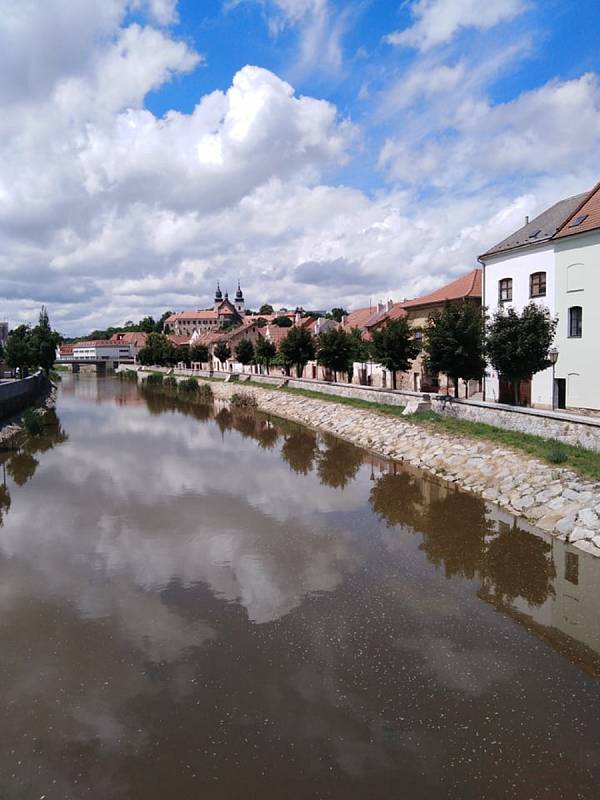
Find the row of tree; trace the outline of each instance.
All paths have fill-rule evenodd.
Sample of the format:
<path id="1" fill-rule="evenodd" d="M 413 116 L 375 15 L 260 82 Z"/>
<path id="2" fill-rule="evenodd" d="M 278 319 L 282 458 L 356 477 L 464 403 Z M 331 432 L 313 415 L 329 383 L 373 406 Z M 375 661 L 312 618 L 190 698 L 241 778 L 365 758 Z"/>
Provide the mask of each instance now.
<path id="1" fill-rule="evenodd" d="M 254 345 L 249 339 L 242 339 L 234 349 L 236 360 L 243 365 L 254 364 L 264 365 L 268 373 L 271 366 L 277 363 L 288 370 L 294 366 L 299 377 L 310 360 L 315 360 L 333 373 L 334 381 L 341 372 L 351 381 L 354 363 L 366 364 L 371 359 L 390 371 L 395 389 L 397 372 L 406 372 L 420 352 L 424 350 L 424 366 L 432 373 L 444 373 L 452 380 L 457 396 L 459 381 L 478 380 L 484 375 L 487 359 L 496 370 L 512 382 L 517 402 L 519 383 L 551 365 L 547 354 L 554 338 L 556 323 L 547 310 L 534 304 L 527 305 L 521 313 L 511 309 L 500 309 L 486 327 L 486 319 L 480 307 L 466 300 L 460 303 L 447 303 L 443 310 L 431 316 L 424 330 L 414 330 L 404 316 L 391 320 L 383 328 L 373 331 L 371 341 L 364 341 L 360 330 L 331 329 L 314 338 L 306 328 L 292 326 L 277 350 L 272 341 L 262 338 Z M 163 335 L 151 332 L 137 358 L 143 364 L 206 363 L 209 359 L 208 348 L 201 346 L 188 348 L 175 346 Z M 214 346 L 214 355 L 223 365 L 232 355 L 231 347 L 223 340 Z"/>

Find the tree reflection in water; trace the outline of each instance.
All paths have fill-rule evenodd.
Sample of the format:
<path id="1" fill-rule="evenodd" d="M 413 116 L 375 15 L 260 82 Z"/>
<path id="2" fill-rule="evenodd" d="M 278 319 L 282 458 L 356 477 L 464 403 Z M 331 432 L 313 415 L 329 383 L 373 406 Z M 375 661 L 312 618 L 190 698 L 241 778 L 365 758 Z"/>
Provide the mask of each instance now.
<path id="1" fill-rule="evenodd" d="M 317 449 L 317 436 L 313 431 L 307 430 L 297 429 L 285 437 L 281 452 L 283 458 L 292 470 L 297 473 L 306 475 L 313 470 Z"/>
<path id="2" fill-rule="evenodd" d="M 333 488 L 345 488 L 349 482 L 355 479 L 364 460 L 364 453 L 353 445 L 329 435 L 323 436 L 326 446 L 326 450 L 320 454 L 317 469 L 318 475 L 322 483 Z"/>
<path id="3" fill-rule="evenodd" d="M 24 439 L 18 449 L 9 456 L 5 463 L 5 479 L 0 488 L 0 528 L 3 524 L 5 515 L 11 507 L 11 499 L 10 492 L 6 484 L 6 474 L 10 477 L 16 485 L 21 487 L 33 478 L 40 461 L 33 455 L 46 452 L 67 441 L 68 437 L 61 425 L 58 417 L 54 411 L 49 411 L 44 417 L 44 432 L 39 436 L 31 436 Z"/>
<path id="4" fill-rule="evenodd" d="M 488 518 L 485 501 L 420 477 L 406 470 L 398 474 L 386 474 L 377 481 L 370 494 L 370 502 L 374 512 L 390 526 L 402 526 L 422 535 L 421 549 L 431 563 L 443 568 L 447 577 L 460 576 L 469 579 L 478 577 L 488 598 L 499 604 L 511 604 L 518 596 L 537 607 L 554 595 L 553 580 L 556 574 L 550 544 L 541 539 L 518 528 Z"/>

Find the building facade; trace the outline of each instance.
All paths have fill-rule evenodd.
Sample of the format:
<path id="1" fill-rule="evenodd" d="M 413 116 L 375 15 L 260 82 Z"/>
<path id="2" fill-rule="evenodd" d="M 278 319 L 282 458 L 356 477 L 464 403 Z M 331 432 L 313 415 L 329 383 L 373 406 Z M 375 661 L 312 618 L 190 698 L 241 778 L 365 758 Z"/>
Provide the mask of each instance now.
<path id="1" fill-rule="evenodd" d="M 511 307 L 520 312 L 531 302 L 547 308 L 553 317 L 557 314 L 555 242 L 553 238 L 589 193 L 584 193 L 560 201 L 530 221 L 527 217 L 523 226 L 478 258 L 484 267 L 483 286 L 483 302 L 491 319 L 499 309 Z M 535 374 L 530 381 L 521 381 L 520 404 L 542 408 L 552 408 L 554 393 L 551 367 Z M 487 371 L 484 386 L 484 399 L 491 402 L 513 403 L 513 391 L 509 381 L 490 366 Z"/>

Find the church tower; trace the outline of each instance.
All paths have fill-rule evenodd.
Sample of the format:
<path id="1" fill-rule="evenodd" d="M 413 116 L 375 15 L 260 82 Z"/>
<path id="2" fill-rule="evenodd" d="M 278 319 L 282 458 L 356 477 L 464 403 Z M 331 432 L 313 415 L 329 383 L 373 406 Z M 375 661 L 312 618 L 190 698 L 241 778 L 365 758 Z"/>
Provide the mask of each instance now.
<path id="1" fill-rule="evenodd" d="M 243 317 L 245 310 L 245 303 L 239 280 L 238 281 L 237 291 L 235 297 L 234 305 L 238 313 Z"/>
<path id="2" fill-rule="evenodd" d="M 219 283 L 218 281 L 215 295 L 214 304 L 214 311 L 218 310 L 219 307 L 223 301 L 223 298 Z"/>

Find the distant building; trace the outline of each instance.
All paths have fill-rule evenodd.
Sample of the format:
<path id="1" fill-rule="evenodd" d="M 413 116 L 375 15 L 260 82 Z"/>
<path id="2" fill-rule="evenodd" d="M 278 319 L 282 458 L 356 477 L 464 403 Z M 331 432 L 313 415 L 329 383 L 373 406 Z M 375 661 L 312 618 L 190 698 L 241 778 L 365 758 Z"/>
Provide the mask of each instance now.
<path id="1" fill-rule="evenodd" d="M 212 309 L 187 310 L 175 313 L 168 317 L 165 321 L 168 332 L 176 335 L 190 337 L 196 332 L 200 334 L 218 330 L 229 324 L 238 324 L 242 322 L 245 311 L 245 302 L 239 281 L 238 286 L 233 304 L 229 299 L 228 293 L 223 294 L 218 283 Z"/>

